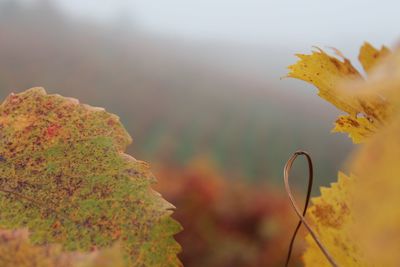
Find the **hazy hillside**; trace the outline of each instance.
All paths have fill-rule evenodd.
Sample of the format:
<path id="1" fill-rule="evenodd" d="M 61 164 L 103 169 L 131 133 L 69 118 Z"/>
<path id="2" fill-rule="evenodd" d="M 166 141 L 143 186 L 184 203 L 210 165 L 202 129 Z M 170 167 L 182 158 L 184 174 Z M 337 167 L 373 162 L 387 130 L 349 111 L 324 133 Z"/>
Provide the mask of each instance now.
<path id="1" fill-rule="evenodd" d="M 336 114 L 335 110 L 318 99 L 312 92 L 304 96 L 304 85 L 278 80 L 285 72 L 274 67 L 280 57 L 288 59 L 283 49 L 267 47 L 255 47 L 226 44 L 200 43 L 148 35 L 139 29 L 130 28 L 120 24 L 102 25 L 70 19 L 46 1 L 30 7 L 23 8 L 14 3 L 2 1 L 0 7 L 0 94 L 2 98 L 13 91 L 20 91 L 33 86 L 43 86 L 50 92 L 76 97 L 83 102 L 105 107 L 120 116 L 135 140 L 131 150 L 136 157 L 155 163 L 159 161 L 168 164 L 184 164 L 194 158 L 202 156 L 209 156 L 220 164 L 227 176 L 246 177 L 253 180 L 266 179 L 280 179 L 283 165 L 290 153 L 299 148 L 308 149 L 315 157 L 318 180 L 331 180 L 349 149 L 349 142 L 342 142 L 345 137 L 337 135 L 326 135 Z"/>

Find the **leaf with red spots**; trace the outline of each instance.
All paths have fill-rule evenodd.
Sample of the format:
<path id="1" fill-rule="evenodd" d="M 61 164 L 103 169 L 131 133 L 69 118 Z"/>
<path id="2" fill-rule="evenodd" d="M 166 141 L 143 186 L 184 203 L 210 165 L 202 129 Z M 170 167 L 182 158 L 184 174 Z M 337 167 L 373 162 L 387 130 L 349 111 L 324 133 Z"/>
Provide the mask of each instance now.
<path id="1" fill-rule="evenodd" d="M 117 242 L 121 244 L 125 257 L 130 265 L 161 266 L 177 266 L 181 265 L 177 257 L 180 247 L 173 238 L 174 234 L 180 231 L 181 226 L 170 217 L 173 207 L 150 187 L 155 181 L 146 163 L 135 159 L 124 152 L 131 139 L 117 117 L 101 109 L 81 104 L 76 100 L 48 94 L 41 88 L 34 88 L 22 93 L 10 95 L 0 106 L 0 211 L 0 227 L 10 229 L 25 227 L 31 232 L 30 239 L 33 244 L 60 243 L 65 250 L 87 251 L 94 248 L 107 248 Z"/>
<path id="2" fill-rule="evenodd" d="M 61 246 L 53 244 L 51 245 L 33 245 L 29 240 L 29 235 L 27 229 L 18 229 L 16 230 L 0 230 L 0 266 L 5 267 L 29 267 L 33 266 L 48 267 L 122 267 L 126 266 L 120 249 L 118 244 L 111 248 L 84 253 L 62 251 Z"/>

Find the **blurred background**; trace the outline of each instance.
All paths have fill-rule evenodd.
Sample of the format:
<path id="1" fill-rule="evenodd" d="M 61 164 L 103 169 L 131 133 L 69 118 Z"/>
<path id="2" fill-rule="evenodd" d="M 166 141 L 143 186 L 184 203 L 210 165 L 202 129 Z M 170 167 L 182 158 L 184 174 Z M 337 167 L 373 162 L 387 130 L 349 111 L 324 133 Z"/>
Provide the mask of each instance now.
<path id="1" fill-rule="evenodd" d="M 295 53 L 308 53 L 313 46 L 337 48 L 355 62 L 359 46 L 366 40 L 377 46 L 395 44 L 398 36 L 399 4 L 395 1 L 335 1 L 305 0 L 301 1 L 221 0 L 134 0 L 130 1 L 116 0 L 0 0 L 0 97 L 40 85 L 50 92 L 78 98 L 81 102 L 103 107 L 119 116 L 134 140 L 128 153 L 151 164 L 159 180 L 156 189 L 178 208 L 175 215 L 186 229 L 176 237 L 183 247 L 181 258 L 186 266 L 281 266 L 285 259 L 288 243 L 296 221 L 283 190 L 282 173 L 283 167 L 290 154 L 298 149 L 307 150 L 313 156 L 316 176 L 314 195 L 319 193 L 318 187 L 332 182 L 352 148 L 346 136 L 329 133 L 339 112 L 319 98 L 313 86 L 294 80 L 280 78 L 287 74 L 286 67 L 296 61 Z M 293 178 L 300 200 L 306 187 L 305 166 L 299 161 L 295 166 Z M 299 239 L 293 259 L 293 266 L 299 265 L 303 245 Z"/>

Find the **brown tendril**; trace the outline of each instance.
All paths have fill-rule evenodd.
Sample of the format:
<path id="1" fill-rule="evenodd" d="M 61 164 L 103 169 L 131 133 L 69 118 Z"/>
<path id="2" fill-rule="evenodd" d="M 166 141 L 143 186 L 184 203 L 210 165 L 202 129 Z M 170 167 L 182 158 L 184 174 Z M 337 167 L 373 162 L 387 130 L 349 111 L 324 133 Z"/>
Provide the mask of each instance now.
<path id="1" fill-rule="evenodd" d="M 290 158 L 285 165 L 284 170 L 284 177 L 285 189 L 290 200 L 290 202 L 300 220 L 299 221 L 292 236 L 285 265 L 287 267 L 289 263 L 295 239 L 297 235 L 298 231 L 302 224 L 304 225 L 312 237 L 315 241 L 322 252 L 332 266 L 337 267 L 338 265 L 322 243 L 321 242 L 305 218 L 311 195 L 313 180 L 313 167 L 312 160 L 310 156 L 307 152 L 303 151 L 296 151 Z M 297 157 L 301 155 L 305 156 L 307 160 L 308 164 L 309 174 L 307 194 L 304 207 L 302 213 L 297 205 L 290 188 L 289 181 L 289 177 L 292 166 Z"/>

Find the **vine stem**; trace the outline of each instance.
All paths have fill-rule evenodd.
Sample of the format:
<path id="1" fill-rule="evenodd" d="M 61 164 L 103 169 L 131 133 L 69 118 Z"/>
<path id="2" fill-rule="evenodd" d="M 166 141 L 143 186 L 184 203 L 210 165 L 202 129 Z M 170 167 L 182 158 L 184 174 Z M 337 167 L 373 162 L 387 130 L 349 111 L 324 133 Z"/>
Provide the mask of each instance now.
<path id="1" fill-rule="evenodd" d="M 304 225 L 322 252 L 329 262 L 333 267 L 338 267 L 338 265 L 334 259 L 320 240 L 305 218 L 307 210 L 311 196 L 312 187 L 313 183 L 313 165 L 312 160 L 310 156 L 307 152 L 303 151 L 296 151 L 290 158 L 286 163 L 284 169 L 284 177 L 285 189 L 289 198 L 291 204 L 300 220 L 299 221 L 292 236 L 289 247 L 285 265 L 287 267 L 289 263 L 292 252 L 295 239 L 297 235 L 298 231 L 302 224 Z M 309 173 L 308 185 L 307 194 L 304 206 L 302 213 L 297 205 L 291 190 L 289 182 L 289 178 L 293 163 L 297 158 L 299 156 L 305 156 L 307 160 Z"/>

